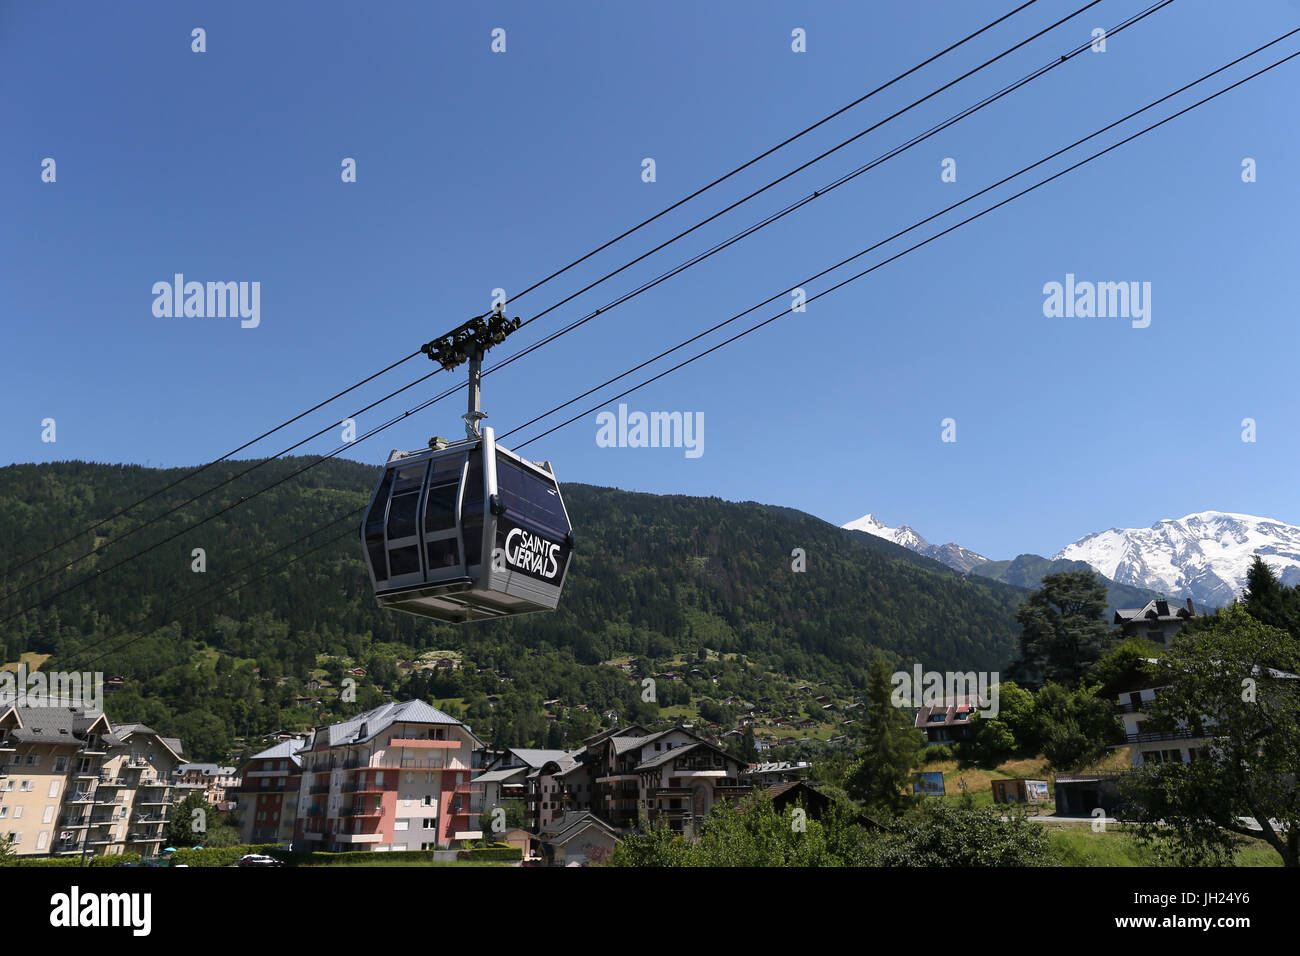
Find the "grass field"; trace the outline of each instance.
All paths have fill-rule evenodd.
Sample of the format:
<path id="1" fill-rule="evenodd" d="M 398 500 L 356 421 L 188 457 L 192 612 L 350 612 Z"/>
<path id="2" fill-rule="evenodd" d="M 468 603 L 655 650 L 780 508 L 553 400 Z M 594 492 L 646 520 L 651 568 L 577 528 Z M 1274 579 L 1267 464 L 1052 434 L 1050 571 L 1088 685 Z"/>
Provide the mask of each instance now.
<path id="1" fill-rule="evenodd" d="M 1065 866 L 1119 867 L 1154 866 L 1160 864 L 1152 851 L 1138 842 L 1133 834 L 1120 825 L 1111 824 L 1104 832 L 1094 832 L 1089 821 L 1069 823 L 1051 821 L 1040 823 L 1048 832 L 1052 847 Z M 1233 865 L 1245 867 L 1281 867 L 1282 861 L 1278 854 L 1261 840 L 1249 840 L 1237 853 Z"/>
<path id="2" fill-rule="evenodd" d="M 513 865 L 507 862 L 497 861 L 485 861 L 481 862 L 461 861 L 438 862 L 423 860 L 402 861 L 399 854 L 379 853 L 374 855 L 375 859 L 349 862 L 304 864 L 302 868 L 339 867 L 499 867 Z"/>
<path id="3" fill-rule="evenodd" d="M 16 673 L 21 663 L 26 663 L 29 674 L 37 670 L 53 655 L 33 652 L 21 652 L 19 661 L 10 662 L 0 665 L 0 671 L 8 671 Z"/>

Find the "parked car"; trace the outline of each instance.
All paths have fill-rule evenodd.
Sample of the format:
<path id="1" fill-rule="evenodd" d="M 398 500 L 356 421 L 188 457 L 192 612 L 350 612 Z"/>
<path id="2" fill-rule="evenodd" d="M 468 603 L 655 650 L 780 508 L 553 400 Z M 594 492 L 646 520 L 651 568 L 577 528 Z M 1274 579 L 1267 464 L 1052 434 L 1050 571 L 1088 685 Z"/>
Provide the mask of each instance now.
<path id="1" fill-rule="evenodd" d="M 262 854 L 246 854 L 237 861 L 237 866 L 264 867 L 278 867 L 283 865 L 283 862 L 273 857 Z"/>

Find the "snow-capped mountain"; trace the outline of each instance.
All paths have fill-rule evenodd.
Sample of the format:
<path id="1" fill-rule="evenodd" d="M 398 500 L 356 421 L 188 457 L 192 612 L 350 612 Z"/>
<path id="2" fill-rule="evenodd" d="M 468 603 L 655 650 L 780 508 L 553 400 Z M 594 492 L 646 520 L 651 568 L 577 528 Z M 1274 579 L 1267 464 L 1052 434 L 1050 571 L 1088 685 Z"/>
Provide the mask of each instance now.
<path id="1" fill-rule="evenodd" d="M 963 572 L 967 572 L 989 560 L 985 557 L 951 542 L 940 546 L 933 545 L 907 525 L 896 528 L 891 528 L 872 515 L 868 514 L 842 526 L 846 529 L 866 532 L 885 539 Z"/>
<path id="2" fill-rule="evenodd" d="M 1121 583 L 1166 593 L 1170 597 L 1191 597 L 1199 606 L 1222 606 L 1240 594 L 1245 585 L 1247 570 L 1254 554 L 1259 554 L 1285 584 L 1300 583 L 1300 527 L 1261 517 L 1207 510 L 1178 519 L 1165 519 L 1145 529 L 1113 529 L 1085 536 L 1058 552 L 1054 557 L 1084 561 L 1105 576 Z"/>

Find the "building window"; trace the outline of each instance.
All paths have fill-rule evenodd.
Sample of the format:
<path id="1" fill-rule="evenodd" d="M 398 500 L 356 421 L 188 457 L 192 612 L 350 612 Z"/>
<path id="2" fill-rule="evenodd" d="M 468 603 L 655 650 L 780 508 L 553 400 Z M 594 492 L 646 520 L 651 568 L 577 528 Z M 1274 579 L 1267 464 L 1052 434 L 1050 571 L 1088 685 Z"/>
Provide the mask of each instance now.
<path id="1" fill-rule="evenodd" d="M 29 753 L 27 757 L 27 766 L 39 766 L 39 755 L 34 753 Z"/>
<path id="2" fill-rule="evenodd" d="M 48 795 L 48 797 L 53 798 L 58 796 L 59 790 L 59 782 L 58 778 L 51 780 Z"/>
<path id="3" fill-rule="evenodd" d="M 424 818 L 422 821 L 422 829 L 436 829 L 436 820 L 431 818 Z"/>
<path id="4" fill-rule="evenodd" d="M 54 767 L 55 772 L 61 773 L 66 772 L 68 764 L 68 758 L 65 756 L 59 756 L 55 758 Z"/>

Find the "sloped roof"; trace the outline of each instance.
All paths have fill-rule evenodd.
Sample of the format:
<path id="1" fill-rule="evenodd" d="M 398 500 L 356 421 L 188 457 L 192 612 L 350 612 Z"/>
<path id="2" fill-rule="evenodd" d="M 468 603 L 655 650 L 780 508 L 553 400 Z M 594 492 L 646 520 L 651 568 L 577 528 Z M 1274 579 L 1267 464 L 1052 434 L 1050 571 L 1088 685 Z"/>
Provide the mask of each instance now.
<path id="1" fill-rule="evenodd" d="M 697 741 L 667 750 L 657 754 L 638 765 L 637 771 L 657 768 L 671 759 L 675 759 L 688 752 L 702 748 L 720 754 L 724 759 L 741 767 L 745 766 L 744 762 L 733 757 L 724 750 L 706 741 Z"/>
<path id="2" fill-rule="evenodd" d="M 389 702 L 343 722 L 325 727 L 327 743 L 331 747 L 362 743 L 372 739 L 382 733 L 394 723 L 422 723 L 463 726 L 462 722 L 419 699 L 401 702 Z"/>
<path id="3" fill-rule="evenodd" d="M 296 764 L 301 765 L 301 758 L 299 754 L 309 746 L 309 738 L 294 738 L 289 740 L 281 741 L 269 748 L 253 755 L 249 760 L 292 758 Z"/>
<path id="4" fill-rule="evenodd" d="M 610 836 L 616 841 L 620 840 L 615 829 L 589 811 L 569 811 L 546 827 L 541 829 L 536 836 L 544 842 L 563 845 L 593 825 Z"/>
<path id="5" fill-rule="evenodd" d="M 526 773 L 529 768 L 523 767 L 517 767 L 508 769 L 488 771 L 473 778 L 471 782 L 476 784 L 481 783 L 495 783 L 506 782 L 512 778 Z"/>
<path id="6" fill-rule="evenodd" d="M 619 755 L 638 748 L 651 741 L 657 736 L 661 736 L 661 734 L 654 734 L 646 736 L 622 737 L 611 738 L 615 754 Z"/>
<path id="7" fill-rule="evenodd" d="M 1164 599 L 1157 598 L 1150 601 L 1142 608 L 1116 609 L 1113 623 L 1120 624 L 1140 621 L 1159 622 L 1185 621 L 1195 616 L 1195 612 L 1183 604 L 1171 603 Z"/>
<path id="8" fill-rule="evenodd" d="M 525 748 L 509 748 L 509 752 L 525 763 L 530 768 L 537 769 L 549 762 L 558 762 L 568 755 L 566 751 L 560 750 Z"/>
<path id="9" fill-rule="evenodd" d="M 29 742 L 80 745 L 82 735 L 94 725 L 101 722 L 107 725 L 107 721 L 102 712 L 86 710 L 78 706 L 12 706 L 4 712 L 12 711 L 17 719 L 17 725 L 9 731 L 9 736 L 20 742 Z"/>

